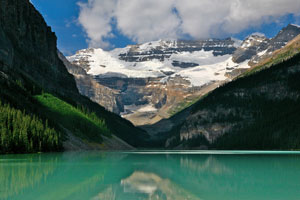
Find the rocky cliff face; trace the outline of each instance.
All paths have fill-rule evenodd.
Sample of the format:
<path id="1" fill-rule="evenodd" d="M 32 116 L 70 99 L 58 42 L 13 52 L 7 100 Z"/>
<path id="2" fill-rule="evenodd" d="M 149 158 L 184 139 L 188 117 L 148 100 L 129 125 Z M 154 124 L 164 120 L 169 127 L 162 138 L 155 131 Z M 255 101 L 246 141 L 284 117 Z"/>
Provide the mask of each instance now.
<path id="1" fill-rule="evenodd" d="M 286 44 L 300 34 L 300 27 L 297 25 L 293 25 L 291 24 L 281 30 L 274 38 L 269 39 L 267 38 L 263 35 L 258 33 L 259 34 L 254 34 L 246 38 L 246 39 L 242 44 L 235 52 L 233 56 L 233 60 L 238 63 L 242 62 L 246 60 L 250 59 L 249 65 L 253 66 L 254 65 L 267 58 L 270 57 L 273 52 L 284 47 Z"/>
<path id="2" fill-rule="evenodd" d="M 25 0 L 22 1 L 18 0 L 0 0 L 0 32 L 2 36 L 1 39 L 0 54 L 2 62 L 7 68 L 20 70 L 39 85 L 52 91 L 59 90 L 60 94 L 77 93 L 77 88 L 72 76 L 67 71 L 65 67 L 56 54 L 56 37 L 44 20 L 40 13 L 36 11 L 32 4 Z"/>
<path id="3" fill-rule="evenodd" d="M 120 111 L 117 105 L 118 105 L 116 101 L 117 99 L 118 91 L 115 90 L 100 84 L 91 76 L 87 74 L 85 70 L 81 67 L 75 64 L 71 64 L 65 57 L 61 52 L 58 52 L 58 56 L 63 62 L 70 74 L 74 76 L 79 92 L 83 95 L 88 97 L 93 101 L 101 105 L 105 105 L 105 108 L 109 111 L 117 113 L 120 113 Z"/>
<path id="4" fill-rule="evenodd" d="M 134 45 L 130 46 L 128 51 L 123 53 L 119 54 L 120 59 L 129 62 L 142 62 L 151 60 L 155 60 L 163 61 L 170 58 L 174 54 L 185 52 L 210 51 L 212 51 L 214 56 L 219 56 L 231 54 L 235 51 L 237 46 L 240 45 L 234 40 L 230 38 L 224 40 L 216 39 L 201 40 L 195 41 L 183 40 L 157 41 L 139 45 Z M 185 68 L 197 66 L 197 63 L 192 63 L 184 62 L 173 60 L 172 65 L 178 67 Z"/>
<path id="5" fill-rule="evenodd" d="M 258 55 L 260 52 L 264 52 L 268 47 L 270 40 L 263 35 L 261 34 L 252 34 L 252 35 L 248 37 L 244 40 L 242 44 L 234 53 L 233 57 L 233 61 L 239 63 L 252 58 L 255 56 L 260 56 Z"/>
<path id="6" fill-rule="evenodd" d="M 235 40 L 230 38 L 221 40 L 219 39 L 213 39 L 193 41 L 179 40 L 162 40 L 136 45 L 132 45 L 122 49 L 118 49 L 108 52 L 98 49 L 87 49 L 79 51 L 74 55 L 67 58 L 71 63 L 84 69 L 89 76 L 89 79 L 94 79 L 99 85 L 89 84 L 85 81 L 77 82 L 80 92 L 110 110 L 128 119 L 137 125 L 141 125 L 152 124 L 171 116 L 194 102 L 202 96 L 243 73 L 250 67 L 271 55 L 273 51 L 281 48 L 289 41 L 300 33 L 300 28 L 294 25 L 289 25 L 281 31 L 276 37 L 269 39 L 261 34 L 253 34 L 242 41 Z M 105 87 L 107 89 L 96 92 L 91 92 L 96 89 Z"/>
<path id="7" fill-rule="evenodd" d="M 102 107 L 83 96 L 79 93 L 73 76 L 69 74 L 62 60 L 58 57 L 56 44 L 57 38 L 50 28 L 45 22 L 41 15 L 28 0 L 0 0 L 0 89 L 0 98 L 11 105 L 27 112 L 33 115 L 41 115 L 38 111 L 41 106 L 34 99 L 34 95 L 40 94 L 43 91 L 54 95 L 74 106 L 81 106 L 96 113 L 101 119 L 105 120 L 113 135 L 116 135 L 125 140 L 129 140 L 133 146 L 140 141 L 138 138 L 145 136 L 144 132 L 136 128 L 129 122 L 114 114 L 107 111 Z M 85 70 L 77 66 L 67 66 L 72 72 L 82 76 L 86 74 Z M 110 138 L 106 138 L 104 146 L 113 147 L 113 145 L 109 144 Z M 53 121 L 56 127 L 62 128 L 59 121 Z M 111 141 L 115 141 L 117 146 L 119 139 L 115 137 Z M 95 88 L 97 85 L 90 87 L 89 82 L 87 88 Z M 42 117 L 48 119 L 46 115 Z M 124 143 L 119 145 L 124 147 Z M 65 136 L 68 138 L 69 134 Z"/>

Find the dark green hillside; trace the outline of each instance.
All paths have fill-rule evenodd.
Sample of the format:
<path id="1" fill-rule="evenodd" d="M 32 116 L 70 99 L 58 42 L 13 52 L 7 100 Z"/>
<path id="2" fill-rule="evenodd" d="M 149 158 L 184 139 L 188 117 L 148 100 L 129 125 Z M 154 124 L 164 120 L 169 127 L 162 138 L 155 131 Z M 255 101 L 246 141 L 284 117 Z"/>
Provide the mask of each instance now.
<path id="1" fill-rule="evenodd" d="M 82 139 L 90 141 L 97 142 L 101 143 L 102 141 L 101 135 L 104 135 L 110 138 L 111 134 L 109 129 L 108 129 L 104 120 L 99 119 L 95 113 L 90 113 L 80 108 L 76 108 L 65 102 L 56 97 L 55 97 L 50 94 L 35 95 L 35 99 L 42 105 L 41 109 L 50 120 L 55 121 L 59 121 L 60 124 Z"/>
<path id="2" fill-rule="evenodd" d="M 169 147 L 188 148 L 198 148 L 204 145 L 214 149 L 256 149 L 260 150 L 279 149 L 300 149 L 300 53 L 292 55 L 285 50 L 291 47 L 287 46 L 281 53 L 276 53 L 274 57 L 267 63 L 268 67 L 260 66 L 247 75 L 242 77 L 219 88 L 212 92 L 206 97 L 195 104 L 192 109 L 190 116 L 180 125 L 170 133 L 174 137 L 168 140 Z M 283 54 L 289 56 L 283 58 Z M 281 62 L 277 62 L 280 58 Z"/>
<path id="3" fill-rule="evenodd" d="M 0 139 L 1 137 L 0 146 L 0 153 L 26 153 L 46 151 L 57 151 L 62 150 L 61 135 L 52 128 L 50 128 L 47 121 L 43 121 L 37 117 L 33 115 L 28 115 L 23 112 L 19 110 L 14 109 L 7 104 L 3 105 L 0 101 Z"/>
<path id="4" fill-rule="evenodd" d="M 47 25 L 41 15 L 28 0 L 0 0 L 0 99 L 3 104 L 9 104 L 11 109 L 20 110 L 27 117 L 39 119 L 43 126 L 48 120 L 48 126 L 56 132 L 61 133 L 63 141 L 67 140 L 65 132 L 66 130 L 76 136 L 89 142 L 102 143 L 102 136 L 107 136 L 113 134 L 134 146 L 142 144 L 142 140 L 147 137 L 146 133 L 141 130 L 136 128 L 129 122 L 114 114 L 107 111 L 102 107 L 85 97 L 80 95 L 77 89 L 73 76 L 68 73 L 66 68 L 63 63 L 58 57 L 56 43 L 57 39 L 55 35 Z M 74 127 L 70 125 L 72 120 L 76 123 Z M 19 149 L 16 145 L 14 149 Z"/>
<path id="5" fill-rule="evenodd" d="M 211 101 L 205 105 L 210 106 L 219 103 L 228 109 L 236 109 L 236 114 L 224 116 L 220 119 L 212 119 L 230 123 L 235 122 L 239 124 L 237 126 L 214 142 L 213 147 L 220 149 L 299 149 L 300 147 L 300 75 L 300 54 L 285 62 L 279 64 L 261 72 L 242 79 L 228 86 L 222 90 L 215 93 L 215 98 L 208 99 L 206 102 Z M 230 93 L 238 88 L 249 90 L 249 94 L 245 97 L 235 96 L 224 96 L 225 93 Z M 254 91 L 265 87 L 267 91 Z M 194 112 L 202 106 L 199 103 Z M 248 115 L 247 119 L 242 115 Z"/>

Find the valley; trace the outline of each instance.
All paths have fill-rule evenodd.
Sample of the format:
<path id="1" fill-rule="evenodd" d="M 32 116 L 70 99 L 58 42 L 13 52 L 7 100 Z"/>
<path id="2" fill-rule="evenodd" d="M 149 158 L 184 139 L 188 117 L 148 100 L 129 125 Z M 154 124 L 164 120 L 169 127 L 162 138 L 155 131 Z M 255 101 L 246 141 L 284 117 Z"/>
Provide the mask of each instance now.
<path id="1" fill-rule="evenodd" d="M 281 0 L 263 1 L 241 0 L 216 1 L 174 0 L 161 1 L 149 0 L 72 0 L 68 1 L 54 0 L 0 0 L 0 200 L 170 200 L 252 200 L 279 199 L 298 200 L 300 193 L 300 26 L 300 0 Z"/>
<path id="2" fill-rule="evenodd" d="M 65 57 L 57 47 L 57 37 L 41 15 L 29 1 L 11 0 L 13 1 L 0 1 L 0 106 L 2 110 L 0 133 L 1 138 L 0 153 L 30 153 L 69 150 L 101 150 L 164 149 L 299 149 L 299 81 L 299 42 L 300 26 L 292 24 L 287 25 L 272 38 L 268 38 L 260 33 L 253 33 L 241 41 L 233 38 L 217 39 L 179 40 L 163 39 L 106 51 L 99 48 L 80 49 L 75 55 Z"/>

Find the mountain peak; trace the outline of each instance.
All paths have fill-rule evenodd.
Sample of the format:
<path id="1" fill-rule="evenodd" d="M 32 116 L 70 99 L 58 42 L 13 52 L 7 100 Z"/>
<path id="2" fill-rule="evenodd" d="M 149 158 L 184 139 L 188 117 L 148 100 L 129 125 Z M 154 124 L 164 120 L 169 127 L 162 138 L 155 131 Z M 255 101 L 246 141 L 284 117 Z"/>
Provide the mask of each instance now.
<path id="1" fill-rule="evenodd" d="M 254 33 L 250 35 L 242 42 L 241 47 L 243 49 L 247 49 L 251 48 L 255 46 L 256 47 L 260 45 L 262 43 L 266 43 L 268 39 L 267 39 L 265 35 L 261 33 Z"/>
<path id="2" fill-rule="evenodd" d="M 294 24 L 290 24 L 285 28 L 289 28 L 287 27 L 292 28 L 296 28 L 294 27 L 299 28 L 300 28 L 300 25 Z"/>
<path id="3" fill-rule="evenodd" d="M 267 36 L 263 33 L 257 32 L 253 33 L 252 34 L 248 36 L 248 38 L 252 36 L 253 37 L 267 38 L 265 37 Z"/>
<path id="4" fill-rule="evenodd" d="M 275 36 L 275 38 L 283 34 L 288 35 L 293 34 L 293 36 L 295 36 L 299 34 L 300 34 L 300 26 L 295 24 L 288 24 L 287 26 L 282 28 L 280 32 Z"/>
<path id="5" fill-rule="evenodd" d="M 275 37 L 271 39 L 270 44 L 273 47 L 269 50 L 272 51 L 273 51 L 281 48 L 287 44 L 290 41 L 300 34 L 300 27 L 297 25 L 293 24 L 289 24 L 289 25 L 283 28 Z"/>

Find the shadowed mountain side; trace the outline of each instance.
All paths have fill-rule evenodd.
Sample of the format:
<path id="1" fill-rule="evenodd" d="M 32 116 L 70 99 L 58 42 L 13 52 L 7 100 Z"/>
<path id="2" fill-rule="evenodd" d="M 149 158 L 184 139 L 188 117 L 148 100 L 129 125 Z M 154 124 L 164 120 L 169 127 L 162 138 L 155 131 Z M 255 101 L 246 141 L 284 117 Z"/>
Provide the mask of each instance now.
<path id="1" fill-rule="evenodd" d="M 119 116 L 108 111 L 104 108 L 93 102 L 90 99 L 79 94 L 75 81 L 73 76 L 69 74 L 64 64 L 58 57 L 56 44 L 57 38 L 50 28 L 45 22 L 41 15 L 28 0 L 0 0 L 0 79 L 1 83 L 0 97 L 2 102 L 25 112 L 30 115 L 36 115 L 43 119 L 44 122 L 49 121 L 50 126 L 63 133 L 64 140 L 68 140 L 70 132 L 74 137 L 74 132 L 65 130 L 64 124 L 51 116 L 50 120 L 45 111 L 45 107 L 35 99 L 35 96 L 43 94 L 44 92 L 49 93 L 62 101 L 74 108 L 87 115 L 94 113 L 99 119 L 104 121 L 111 134 L 117 136 L 131 145 L 136 146 L 141 145 L 143 139 L 147 137 L 146 133 L 140 129 L 136 128 L 128 121 L 123 119 Z M 85 136 L 83 125 L 76 135 Z M 116 145 L 111 146 L 112 149 L 117 146 L 119 139 L 116 139 Z M 97 133 L 103 136 L 102 132 Z"/>

